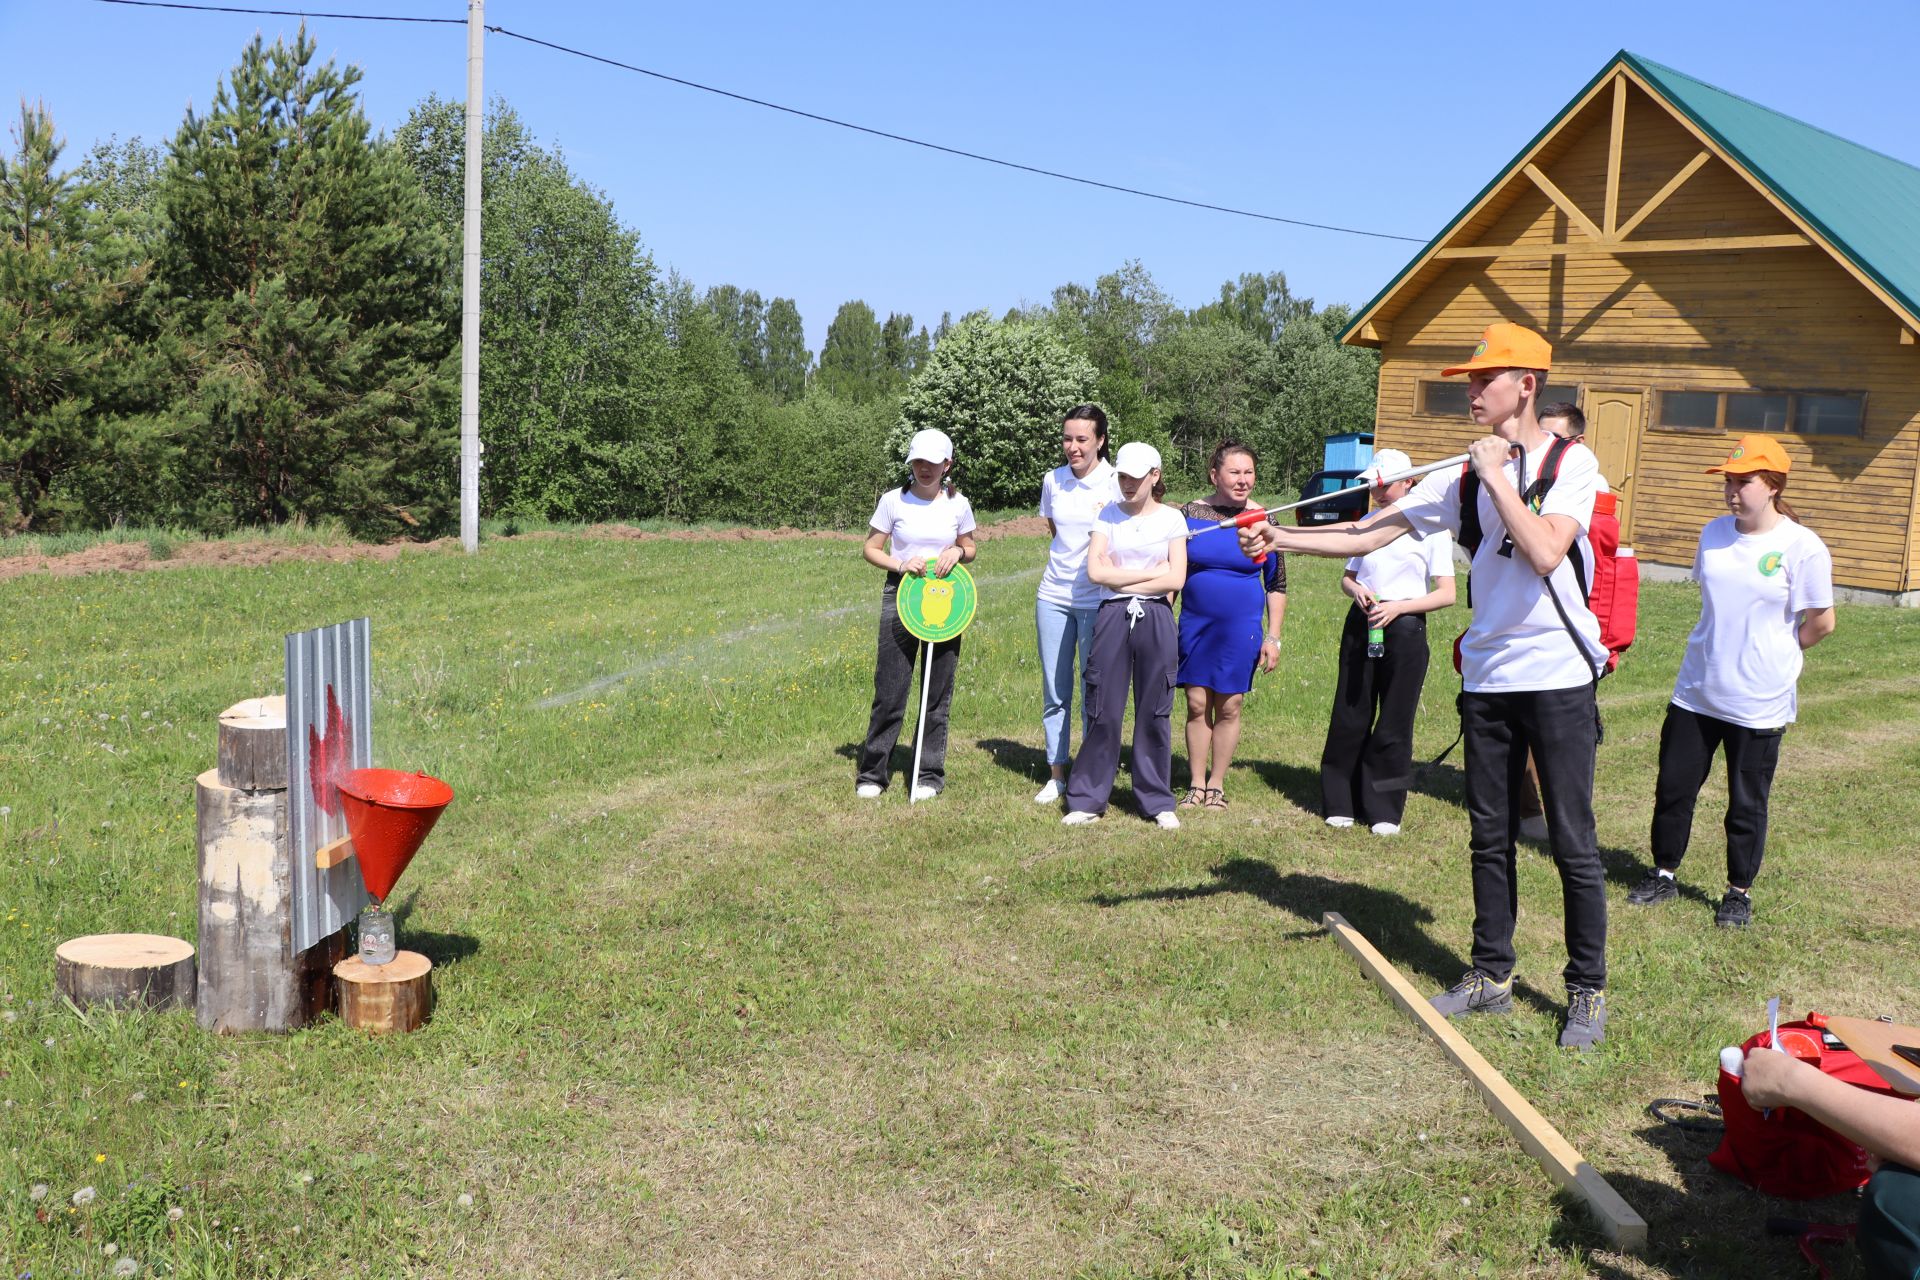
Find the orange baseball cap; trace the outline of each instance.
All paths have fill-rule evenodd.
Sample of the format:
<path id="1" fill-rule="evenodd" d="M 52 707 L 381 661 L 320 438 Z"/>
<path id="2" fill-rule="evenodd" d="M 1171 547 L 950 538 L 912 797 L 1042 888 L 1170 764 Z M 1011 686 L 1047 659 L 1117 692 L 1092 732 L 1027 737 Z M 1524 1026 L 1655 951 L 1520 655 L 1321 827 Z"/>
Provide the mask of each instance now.
<path id="1" fill-rule="evenodd" d="M 1512 368 L 1546 370 L 1551 367 L 1552 347 L 1543 336 L 1523 326 L 1507 322 L 1497 322 L 1487 327 L 1480 342 L 1469 360 L 1459 365 L 1444 369 L 1441 376 L 1450 376 L 1479 370 Z"/>
<path id="2" fill-rule="evenodd" d="M 1751 434 L 1741 436 L 1723 464 L 1707 468 L 1707 473 L 1742 475 L 1758 471 L 1769 471 L 1787 474 L 1792 466 L 1789 457 L 1777 440 L 1765 434 Z"/>

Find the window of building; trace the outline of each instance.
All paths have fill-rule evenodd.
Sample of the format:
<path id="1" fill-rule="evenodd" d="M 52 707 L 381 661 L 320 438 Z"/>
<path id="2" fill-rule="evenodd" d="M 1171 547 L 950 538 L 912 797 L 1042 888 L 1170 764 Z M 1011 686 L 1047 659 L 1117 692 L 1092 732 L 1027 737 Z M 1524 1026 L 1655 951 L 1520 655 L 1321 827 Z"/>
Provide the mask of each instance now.
<path id="1" fill-rule="evenodd" d="M 1660 391 L 1657 396 L 1654 425 L 1662 430 L 1746 433 L 1792 433 L 1814 435 L 1862 435 L 1864 428 L 1864 394 L 1854 393 L 1779 391 Z"/>
<path id="2" fill-rule="evenodd" d="M 1470 402 L 1467 379 L 1419 382 L 1416 397 L 1416 412 L 1429 416 L 1463 418 L 1470 417 Z M 1550 381 L 1545 388 L 1541 403 L 1569 402 L 1579 404 L 1580 384 L 1558 384 Z"/>

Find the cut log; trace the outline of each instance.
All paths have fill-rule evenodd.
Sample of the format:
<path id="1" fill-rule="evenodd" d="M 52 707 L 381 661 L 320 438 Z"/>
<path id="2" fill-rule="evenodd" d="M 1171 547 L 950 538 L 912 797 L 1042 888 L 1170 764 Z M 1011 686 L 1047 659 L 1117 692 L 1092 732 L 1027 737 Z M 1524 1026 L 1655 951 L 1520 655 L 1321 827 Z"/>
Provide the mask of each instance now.
<path id="1" fill-rule="evenodd" d="M 121 1008 L 171 1009 L 192 1003 L 195 989 L 195 948 L 183 939 L 151 934 L 106 934 L 79 937 L 65 941 L 56 950 L 56 986 L 76 1006 L 106 1005 Z"/>
<path id="2" fill-rule="evenodd" d="M 218 722 L 218 776 L 223 785 L 244 790 L 285 789 L 288 785 L 285 697 L 277 695 L 243 700 L 222 713 Z"/>
<path id="3" fill-rule="evenodd" d="M 330 1006 L 331 966 L 346 954 L 344 928 L 299 955 L 292 953 L 291 866 L 286 790 L 245 790 L 224 784 L 214 768 L 196 779 L 200 863 L 199 952 L 196 1009 L 201 1027 L 219 1032 L 284 1031 L 308 1025 Z"/>
<path id="4" fill-rule="evenodd" d="M 432 1007 L 431 962 L 419 953 L 402 950 L 386 965 L 370 966 L 355 955 L 334 966 L 342 1018 L 349 1026 L 375 1033 L 405 1032 L 417 1029 L 427 1020 Z"/>

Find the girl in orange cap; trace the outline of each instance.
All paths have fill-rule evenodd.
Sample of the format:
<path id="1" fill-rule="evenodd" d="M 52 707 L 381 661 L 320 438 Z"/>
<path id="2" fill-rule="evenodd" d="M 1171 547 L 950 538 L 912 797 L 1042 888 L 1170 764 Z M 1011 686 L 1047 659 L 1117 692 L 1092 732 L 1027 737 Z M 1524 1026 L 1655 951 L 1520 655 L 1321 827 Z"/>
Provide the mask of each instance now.
<path id="1" fill-rule="evenodd" d="M 1822 540 L 1802 524 L 1782 496 L 1791 463 L 1781 445 L 1768 435 L 1741 436 L 1725 463 L 1707 470 L 1723 475 L 1727 514 L 1704 527 L 1692 572 L 1702 594 L 1701 618 L 1690 634 L 1662 732 L 1651 842 L 1655 868 L 1627 895 L 1630 903 L 1652 906 L 1679 896 L 1675 874 L 1687 849 L 1694 809 L 1716 750 L 1725 750 L 1729 795 L 1726 816 L 1728 887 L 1716 913 L 1716 925 L 1742 928 L 1752 921 L 1750 888 L 1762 862 L 1770 788 L 1785 727 L 1795 719 L 1797 682 L 1805 651 L 1833 632 L 1835 625 L 1831 557 Z"/>

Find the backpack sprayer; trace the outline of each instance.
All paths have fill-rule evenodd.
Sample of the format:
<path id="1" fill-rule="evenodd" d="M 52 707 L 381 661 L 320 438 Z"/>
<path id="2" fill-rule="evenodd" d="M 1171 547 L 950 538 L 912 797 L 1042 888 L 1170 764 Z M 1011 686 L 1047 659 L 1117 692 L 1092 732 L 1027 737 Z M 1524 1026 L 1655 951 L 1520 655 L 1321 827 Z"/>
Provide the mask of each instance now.
<path id="1" fill-rule="evenodd" d="M 1351 494 L 1365 492 L 1376 486 L 1382 487 L 1451 467 L 1461 466 L 1468 461 L 1470 455 L 1462 454 L 1435 462 L 1418 466 L 1380 478 L 1372 483 L 1354 486 L 1272 508 L 1250 505 L 1237 517 L 1189 531 L 1184 537 L 1191 538 L 1210 531 L 1250 527 L 1264 523 L 1277 523 L 1274 517 L 1292 510 L 1337 499 Z M 1263 554 L 1255 563 L 1264 562 Z"/>

